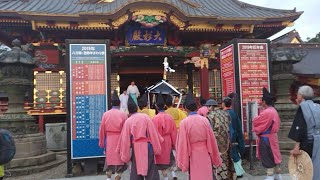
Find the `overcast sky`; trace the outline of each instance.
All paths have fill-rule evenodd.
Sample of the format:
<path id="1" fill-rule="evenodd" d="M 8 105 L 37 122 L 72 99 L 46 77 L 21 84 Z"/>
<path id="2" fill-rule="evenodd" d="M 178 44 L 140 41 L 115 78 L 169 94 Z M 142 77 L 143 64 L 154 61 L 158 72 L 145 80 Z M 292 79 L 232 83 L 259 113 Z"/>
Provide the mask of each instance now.
<path id="1" fill-rule="evenodd" d="M 296 22 L 295 20 L 295 24 L 293 27 L 289 27 L 280 32 L 272 37 L 270 38 L 273 39 L 290 31 L 294 29 L 296 29 L 299 33 L 302 39 L 304 40 L 308 37 L 312 38 L 313 37 L 319 32 L 320 32 L 320 0 L 239 0 L 241 1 L 252 4 L 267 7 L 281 9 L 288 9 L 292 10 L 296 7 L 297 11 L 304 11 L 304 12 Z"/>

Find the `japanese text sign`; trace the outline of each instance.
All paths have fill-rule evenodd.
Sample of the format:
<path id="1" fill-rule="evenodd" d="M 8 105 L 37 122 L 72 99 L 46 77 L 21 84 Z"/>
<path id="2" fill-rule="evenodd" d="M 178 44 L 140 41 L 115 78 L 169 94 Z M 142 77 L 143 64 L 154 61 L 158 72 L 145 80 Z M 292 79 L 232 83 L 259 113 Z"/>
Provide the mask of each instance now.
<path id="1" fill-rule="evenodd" d="M 80 159 L 98 157 L 103 157 L 104 155 L 103 149 L 98 146 L 98 134 L 102 115 L 107 109 L 107 60 L 107 44 L 69 44 L 69 59 L 70 97 L 71 143 L 71 159 Z"/>
<path id="2" fill-rule="evenodd" d="M 234 46 L 232 45 L 230 45 L 220 51 L 220 57 L 222 84 L 222 95 L 223 97 L 227 97 L 228 94 L 236 92 L 235 91 L 235 82 L 234 55 L 234 49 L 233 51 Z"/>
<path id="3" fill-rule="evenodd" d="M 162 29 L 158 27 L 153 27 L 155 28 L 133 28 L 129 29 L 126 35 L 127 40 L 130 46 L 131 45 L 163 45 L 165 42 L 165 31 Z"/>
<path id="4" fill-rule="evenodd" d="M 239 68 L 240 91 L 240 95 L 241 103 L 240 101 L 241 109 L 242 119 L 245 131 L 246 133 L 248 129 L 248 118 L 246 114 L 247 102 L 256 102 L 260 104 L 262 100 L 262 91 L 263 87 L 264 87 L 270 90 L 269 67 L 268 47 L 268 43 L 239 43 L 238 46 Z"/>

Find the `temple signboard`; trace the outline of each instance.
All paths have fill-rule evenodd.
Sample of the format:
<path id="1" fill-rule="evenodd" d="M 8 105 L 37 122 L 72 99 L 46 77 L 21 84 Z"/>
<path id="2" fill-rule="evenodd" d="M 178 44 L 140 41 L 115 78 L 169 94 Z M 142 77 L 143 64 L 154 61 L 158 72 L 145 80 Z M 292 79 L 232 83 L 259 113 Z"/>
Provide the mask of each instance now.
<path id="1" fill-rule="evenodd" d="M 136 27 L 138 28 L 129 28 L 126 35 L 126 38 L 129 45 L 164 45 L 166 40 L 165 41 L 166 37 L 164 29 L 158 28 L 160 27 L 146 28 L 140 28 Z"/>
<path id="2" fill-rule="evenodd" d="M 71 141 L 70 146 L 71 159 L 81 159 L 103 157 L 105 151 L 98 146 L 99 137 L 98 136 L 102 114 L 108 109 L 108 96 L 110 89 L 108 77 L 109 72 L 107 64 L 111 62 L 107 55 L 108 53 L 107 48 L 108 46 L 107 41 L 101 40 L 94 40 L 82 43 L 83 40 L 75 41 L 75 43 L 68 42 L 69 62 L 69 76 L 68 74 L 69 84 L 69 103 L 70 125 L 69 124 L 70 132 L 70 139 Z"/>

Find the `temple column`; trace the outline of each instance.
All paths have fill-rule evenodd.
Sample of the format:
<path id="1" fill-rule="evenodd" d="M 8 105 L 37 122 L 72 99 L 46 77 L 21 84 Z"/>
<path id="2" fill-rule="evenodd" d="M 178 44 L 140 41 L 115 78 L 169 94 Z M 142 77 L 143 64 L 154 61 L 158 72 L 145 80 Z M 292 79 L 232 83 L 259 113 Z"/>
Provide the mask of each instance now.
<path id="1" fill-rule="evenodd" d="M 295 53 L 296 49 L 276 47 L 272 49 L 272 80 L 273 86 L 277 101 L 276 100 L 275 107 L 280 115 L 281 121 L 281 125 L 279 133 L 279 137 L 280 145 L 281 150 L 287 152 L 293 148 L 293 142 L 287 137 L 290 129 L 297 109 L 297 105 L 293 103 L 290 99 L 291 95 L 290 90 L 291 85 L 294 83 L 295 77 L 291 72 L 293 67 L 293 64 L 300 61 L 303 58 L 302 53 L 298 55 L 300 53 Z"/>
<path id="2" fill-rule="evenodd" d="M 201 95 L 204 99 L 208 99 L 210 98 L 209 91 L 209 80 L 208 63 L 208 58 L 201 58 L 201 62 L 200 75 L 200 91 Z"/>
<path id="3" fill-rule="evenodd" d="M 200 91 L 201 95 L 204 99 L 208 99 L 210 98 L 209 89 L 209 74 L 208 69 L 209 65 L 208 64 L 208 60 L 211 56 L 212 52 L 212 45 L 210 44 L 204 44 L 200 46 L 200 61 L 201 65 L 200 70 Z"/>

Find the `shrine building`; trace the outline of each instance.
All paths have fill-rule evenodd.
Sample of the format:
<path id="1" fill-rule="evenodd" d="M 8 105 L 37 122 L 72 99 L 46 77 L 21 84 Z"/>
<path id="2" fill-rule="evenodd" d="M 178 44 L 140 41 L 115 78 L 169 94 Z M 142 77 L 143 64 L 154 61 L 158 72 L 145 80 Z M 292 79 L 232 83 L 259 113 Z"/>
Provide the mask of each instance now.
<path id="1" fill-rule="evenodd" d="M 0 0 L 0 42 L 9 46 L 13 39 L 19 39 L 23 44 L 32 43 L 34 56 L 41 62 L 39 68 L 35 69 L 35 86 L 33 91 L 29 93 L 33 100 L 36 108 L 53 107 L 52 112 L 47 109 L 40 111 L 33 111 L 34 115 L 49 114 L 64 114 L 65 90 L 65 76 L 66 64 L 65 39 L 110 39 L 111 63 L 111 89 L 117 89 L 121 91 L 127 88 L 131 81 L 135 81 L 140 90 L 163 79 L 164 75 L 163 65 L 164 57 L 168 58 L 169 66 L 176 71 L 165 75 L 168 82 L 180 90 L 186 91 L 191 87 L 198 98 L 201 95 L 206 98 L 212 97 L 216 99 L 221 99 L 221 92 L 218 50 L 220 46 L 235 38 L 258 39 L 266 39 L 287 27 L 292 26 L 302 13 L 295 9 L 289 10 L 274 9 L 252 5 L 236 0 L 100 0 Z M 199 58 L 205 54 L 210 57 L 205 60 Z"/>

